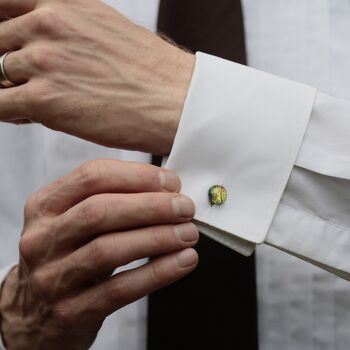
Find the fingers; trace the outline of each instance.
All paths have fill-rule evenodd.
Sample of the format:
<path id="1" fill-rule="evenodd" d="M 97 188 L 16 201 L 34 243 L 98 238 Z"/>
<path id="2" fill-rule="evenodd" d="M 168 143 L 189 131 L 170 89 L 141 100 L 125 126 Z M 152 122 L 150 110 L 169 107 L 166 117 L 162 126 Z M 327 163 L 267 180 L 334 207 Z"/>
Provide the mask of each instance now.
<path id="1" fill-rule="evenodd" d="M 27 61 L 25 55 L 26 50 L 14 51 L 12 49 L 0 49 L 0 53 L 1 52 L 13 51 L 7 55 L 4 61 L 4 67 L 6 75 L 9 80 L 16 85 L 21 85 L 28 81 L 32 77 L 32 73 Z"/>
<path id="2" fill-rule="evenodd" d="M 31 121 L 27 119 L 19 118 L 20 119 L 15 119 L 11 121 L 4 121 L 4 123 L 7 123 L 17 125 L 29 124 L 33 123 Z"/>
<path id="3" fill-rule="evenodd" d="M 56 245 L 55 250 L 69 247 L 91 239 L 102 233 L 109 232 L 116 232 L 141 227 L 165 224 L 177 224 L 191 221 L 195 213 L 195 208 L 193 202 L 187 197 L 182 195 L 170 193 L 141 193 L 139 194 L 110 194 L 93 196 L 73 207 L 61 216 L 56 224 L 56 228 L 58 233 L 55 238 L 56 244 L 51 239 L 51 243 Z"/>
<path id="4" fill-rule="evenodd" d="M 10 51 L 14 51 L 18 50 L 23 47 L 27 40 L 28 34 L 30 33 L 31 25 L 27 19 L 30 15 L 25 15 L 19 17 L 7 20 L 0 23 L 0 52 L 4 53 Z M 0 0 L 0 5 L 2 1 Z"/>
<path id="5" fill-rule="evenodd" d="M 91 196 L 102 193 L 126 193 L 149 192 L 167 191 L 172 192 L 178 192 L 181 187 L 181 183 L 178 177 L 172 172 L 149 165 L 138 163 L 113 160 L 98 160 L 87 162 L 74 171 L 58 181 L 55 186 L 51 186 L 49 191 L 43 190 L 40 196 L 39 204 L 40 208 L 46 212 L 59 214 L 83 200 Z"/>
<path id="6" fill-rule="evenodd" d="M 11 121 L 20 117 L 24 120 L 27 115 L 29 106 L 27 103 L 26 94 L 28 93 L 22 84 L 21 86 L 3 89 L 0 89 L 0 121 Z"/>
<path id="7" fill-rule="evenodd" d="M 54 312 L 57 319 L 62 323 L 66 325 L 80 324 L 89 325 L 93 322 L 98 322 L 122 307 L 143 297 L 182 278 L 195 269 L 198 262 L 198 255 L 193 249 L 189 248 L 188 249 L 159 258 L 139 268 L 121 273 L 101 284 L 93 287 L 78 295 L 59 302 L 56 306 Z"/>
<path id="8" fill-rule="evenodd" d="M 43 220 L 40 227 L 28 227 L 20 242 L 20 249 L 21 255 L 27 263 L 34 266 L 53 259 L 63 253 L 68 253 L 83 245 L 102 234 L 109 232 L 120 232 L 137 228 L 157 225 L 178 224 L 191 221 L 195 213 L 195 208 L 193 203 L 189 198 L 182 195 L 171 193 L 142 193 L 138 194 L 109 194 L 93 196 L 75 206 L 59 217 Z M 29 212 L 34 209 L 25 209 Z"/>
<path id="9" fill-rule="evenodd" d="M 21 16 L 0 22 L 0 52 L 3 53 L 13 51 L 6 59 L 6 74 L 10 81 L 17 85 L 22 84 L 37 75 L 48 70 L 57 69 L 58 65 L 56 58 L 60 56 L 61 50 L 56 48 L 58 43 L 49 45 L 54 41 L 64 24 L 59 21 L 57 14 L 59 10 L 48 7 L 41 8 Z M 45 41 L 44 39 L 50 39 Z"/>
<path id="10" fill-rule="evenodd" d="M 59 261 L 53 263 L 49 266 L 40 267 L 36 274 L 36 285 L 40 285 L 40 291 L 48 297 L 52 298 L 75 289 L 103 276 L 108 276 L 109 273 L 119 267 L 140 259 L 157 256 L 195 246 L 199 238 L 199 233 L 197 228 L 192 222 L 175 226 L 171 225 L 151 227 L 127 232 L 110 234 L 102 236 L 98 238 Z"/>
<path id="11" fill-rule="evenodd" d="M 0 11 L 1 17 L 5 18 L 6 17 L 15 17 L 21 15 L 30 11 L 33 10 L 36 4 L 37 0 L 0 0 Z"/>

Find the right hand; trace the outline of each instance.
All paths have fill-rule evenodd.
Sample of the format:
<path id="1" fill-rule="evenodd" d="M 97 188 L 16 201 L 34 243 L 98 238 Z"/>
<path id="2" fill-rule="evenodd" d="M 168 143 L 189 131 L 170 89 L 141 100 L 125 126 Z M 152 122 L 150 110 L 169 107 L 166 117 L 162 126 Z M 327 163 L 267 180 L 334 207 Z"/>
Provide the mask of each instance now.
<path id="1" fill-rule="evenodd" d="M 117 148 L 123 148 L 161 155 L 169 154 L 176 134 L 195 65 L 195 56 L 180 49 L 147 30 L 133 23 L 110 6 L 99 0 L 1 0 L 0 5 L 0 14 L 12 18 L 0 24 L 0 53 L 12 51 L 6 59 L 5 66 L 7 77 L 18 86 L 8 89 L 2 89 L 0 93 L 0 120 L 9 122 L 28 121 L 40 123 L 54 130 L 60 131 L 106 146 Z"/>
<path id="2" fill-rule="evenodd" d="M 185 276 L 197 266 L 198 256 L 192 248 L 198 241 L 198 230 L 191 222 L 195 209 L 191 200 L 177 193 L 180 189 L 180 182 L 175 174 L 153 166 L 108 160 L 101 160 L 87 163 L 60 180 L 34 194 L 26 205 L 24 229 L 20 243 L 20 260 L 18 266 L 7 277 L 2 290 L 0 302 L 0 311 L 3 317 L 2 330 L 8 349 L 51 349 L 88 349 L 94 341 L 105 318 L 113 312 L 134 301 Z M 110 276 L 115 269 L 138 259 L 155 256 L 161 256 L 138 268 Z"/>

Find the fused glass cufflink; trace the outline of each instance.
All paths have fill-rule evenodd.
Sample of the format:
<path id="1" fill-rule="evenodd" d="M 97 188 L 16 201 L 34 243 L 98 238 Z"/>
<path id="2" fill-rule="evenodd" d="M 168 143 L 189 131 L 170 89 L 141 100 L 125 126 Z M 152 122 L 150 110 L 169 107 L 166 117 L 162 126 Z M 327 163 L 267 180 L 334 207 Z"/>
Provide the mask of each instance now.
<path id="1" fill-rule="evenodd" d="M 224 186 L 216 185 L 210 188 L 208 193 L 211 206 L 216 205 L 222 205 L 227 199 L 227 195 L 228 197 L 227 191 Z"/>

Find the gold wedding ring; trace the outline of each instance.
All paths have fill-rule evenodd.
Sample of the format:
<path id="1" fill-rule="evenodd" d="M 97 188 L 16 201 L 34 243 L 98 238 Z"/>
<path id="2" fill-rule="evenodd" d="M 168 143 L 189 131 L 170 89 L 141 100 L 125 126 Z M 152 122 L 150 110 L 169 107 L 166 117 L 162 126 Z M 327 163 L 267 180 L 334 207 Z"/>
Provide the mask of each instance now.
<path id="1" fill-rule="evenodd" d="M 9 51 L 1 56 L 0 59 L 0 85 L 3 87 L 7 88 L 15 86 L 15 84 L 8 79 L 6 74 L 5 67 L 5 63 L 6 57 L 13 51 Z"/>

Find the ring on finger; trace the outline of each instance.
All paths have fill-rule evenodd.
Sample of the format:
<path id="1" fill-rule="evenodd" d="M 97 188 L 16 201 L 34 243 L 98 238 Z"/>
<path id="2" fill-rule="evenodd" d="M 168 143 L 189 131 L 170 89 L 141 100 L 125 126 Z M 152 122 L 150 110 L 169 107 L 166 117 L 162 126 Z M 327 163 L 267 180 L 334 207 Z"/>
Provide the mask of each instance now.
<path id="1" fill-rule="evenodd" d="M 10 52 L 7 52 L 0 57 L 0 83 L 3 87 L 7 88 L 15 86 L 15 84 L 11 81 L 8 78 L 6 74 L 5 65 L 5 61 L 7 57 L 12 51 L 8 51 Z"/>

